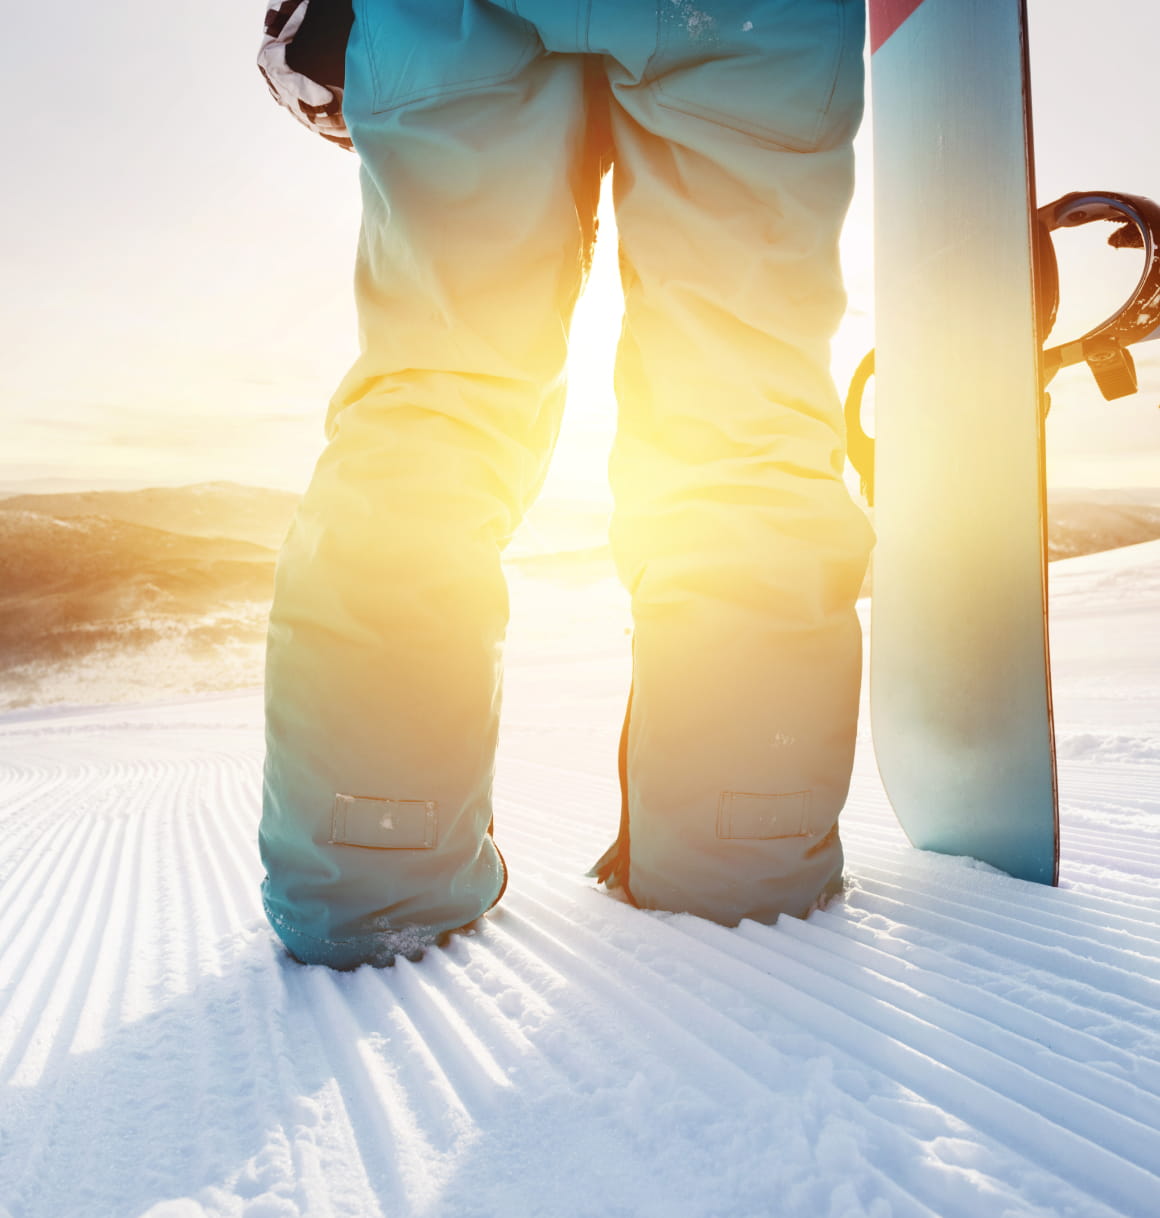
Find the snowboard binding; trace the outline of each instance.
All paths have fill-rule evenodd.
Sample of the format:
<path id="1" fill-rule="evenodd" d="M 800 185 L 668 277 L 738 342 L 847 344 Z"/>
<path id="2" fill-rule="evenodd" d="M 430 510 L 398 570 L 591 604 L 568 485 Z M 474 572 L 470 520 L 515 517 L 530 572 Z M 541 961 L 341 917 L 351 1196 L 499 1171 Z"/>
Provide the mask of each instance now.
<path id="1" fill-rule="evenodd" d="M 1081 363 L 1088 365 L 1105 400 L 1113 400 L 1138 392 L 1138 379 L 1129 347 L 1138 342 L 1160 338 L 1160 204 L 1143 196 L 1106 192 L 1072 192 L 1037 210 L 1035 235 L 1036 305 L 1040 344 L 1045 344 L 1054 324 L 1059 306 L 1059 270 L 1051 233 L 1059 228 L 1075 227 L 1095 221 L 1119 222 L 1107 243 L 1114 248 L 1130 248 L 1144 251 L 1144 267 L 1132 295 L 1117 312 L 1078 338 L 1043 350 L 1041 383 L 1046 387 L 1061 368 Z M 865 388 L 874 373 L 874 350 L 870 351 L 856 369 L 844 404 L 849 458 L 860 477 L 862 492 L 869 506 L 874 504 L 874 439 L 866 433 L 860 417 Z M 1044 392 L 1043 413 L 1050 409 L 1050 397 Z"/>
<path id="2" fill-rule="evenodd" d="M 1160 204 L 1138 195 L 1097 192 L 1073 192 L 1039 209 L 1037 249 L 1037 312 L 1040 320 L 1041 340 L 1045 342 L 1056 317 L 1059 297 L 1058 268 L 1050 233 L 1059 228 L 1076 227 L 1094 221 L 1120 221 L 1120 226 L 1111 234 L 1108 244 L 1114 248 L 1134 248 L 1144 251 L 1144 269 L 1132 295 L 1117 312 L 1078 339 L 1046 349 L 1043 355 L 1043 384 L 1048 384 L 1060 368 L 1084 362 L 1088 365 L 1105 400 L 1114 400 L 1139 391 L 1134 362 L 1128 346 L 1160 335 Z"/>

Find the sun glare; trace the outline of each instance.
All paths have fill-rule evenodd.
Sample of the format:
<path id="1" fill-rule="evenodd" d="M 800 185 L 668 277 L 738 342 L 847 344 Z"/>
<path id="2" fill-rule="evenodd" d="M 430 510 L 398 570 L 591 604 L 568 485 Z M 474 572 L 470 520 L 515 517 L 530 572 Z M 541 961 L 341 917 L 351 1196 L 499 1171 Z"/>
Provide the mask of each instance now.
<path id="1" fill-rule="evenodd" d="M 599 211 L 599 234 L 589 281 L 573 315 L 567 368 L 568 396 L 560 437 L 543 493 L 545 499 L 580 500 L 610 508 L 611 498 L 607 474 L 607 461 L 616 427 L 616 401 L 613 388 L 613 369 L 624 304 L 618 273 L 616 225 L 610 190 L 610 178 L 606 178 Z"/>
<path id="2" fill-rule="evenodd" d="M 617 407 L 613 386 L 613 370 L 624 305 L 618 270 L 616 217 L 611 199 L 611 176 L 605 180 L 599 211 L 599 233 L 591 275 L 576 309 L 571 327 L 568 366 L 568 398 L 559 440 L 541 498 L 547 501 L 577 501 L 611 510 L 612 502 L 607 473 L 608 456 L 615 435 Z M 857 364 L 873 345 L 872 293 L 873 275 L 873 240 L 868 187 L 857 192 L 842 239 L 842 259 L 850 305 L 833 342 L 832 367 L 839 393 L 843 394 Z"/>

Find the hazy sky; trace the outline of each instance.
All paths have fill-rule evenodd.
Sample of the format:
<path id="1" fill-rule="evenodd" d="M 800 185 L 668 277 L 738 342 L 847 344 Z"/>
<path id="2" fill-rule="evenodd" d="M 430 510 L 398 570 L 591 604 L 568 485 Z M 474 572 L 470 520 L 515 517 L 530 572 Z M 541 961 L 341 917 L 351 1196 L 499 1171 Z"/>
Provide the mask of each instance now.
<path id="1" fill-rule="evenodd" d="M 8 98 L 21 100 L 6 124 L 0 234 L 3 255 L 0 486 L 67 477 L 88 484 L 177 482 L 224 478 L 301 488 L 319 448 L 326 400 L 356 351 L 350 284 L 358 212 L 355 158 L 306 133 L 271 101 L 253 65 L 264 0 L 200 0 L 199 4 L 161 5 L 152 0 L 34 6 L 6 2 L 0 64 Z M 1124 189 L 1160 198 L 1160 162 L 1154 143 L 1155 48 L 1160 27 L 1156 0 L 1030 0 L 1040 200 L 1079 188 Z M 1056 485 L 1160 485 L 1160 343 L 1137 349 L 1144 393 L 1124 403 L 1105 405 L 1082 369 L 1059 377 L 1050 427 L 1049 476 Z M 609 241 L 576 330 L 585 369 L 577 376 L 550 494 L 600 495 L 614 411 L 610 388 L 611 351 L 618 325 L 614 264 Z M 1098 234 L 1069 233 L 1061 332 L 1076 333 L 1114 307 L 1139 270 L 1132 254 L 1102 250 Z M 847 231 L 846 260 L 852 310 L 834 351 L 839 380 L 873 338 L 869 123 L 860 138 L 861 182 Z"/>

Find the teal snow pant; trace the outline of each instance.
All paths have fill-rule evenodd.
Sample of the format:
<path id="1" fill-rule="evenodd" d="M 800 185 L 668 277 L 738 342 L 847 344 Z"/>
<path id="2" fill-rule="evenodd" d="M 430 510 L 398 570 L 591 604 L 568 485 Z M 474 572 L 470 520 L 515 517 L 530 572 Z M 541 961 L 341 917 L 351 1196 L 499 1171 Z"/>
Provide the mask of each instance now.
<path id="1" fill-rule="evenodd" d="M 491 833 L 491 797 L 508 601 L 499 556 L 541 485 L 560 422 L 568 325 L 590 254 L 601 171 L 611 160 L 626 311 L 615 374 L 620 420 L 612 458 L 614 555 L 635 612 L 634 690 L 627 736 L 626 808 L 614 873 L 640 907 L 691 912 L 728 924 L 800 913 L 841 881 L 842 855 L 837 826 L 852 766 L 862 645 L 854 607 L 872 540 L 842 481 L 844 439 L 827 346 L 845 306 L 836 245 L 852 187 L 852 138 L 862 111 L 863 4 L 851 0 L 355 0 L 344 109 L 361 164 L 364 216 L 355 275 L 362 353 L 330 405 L 326 447 L 279 558 L 267 659 L 267 755 L 261 832 L 265 909 L 294 957 L 338 967 L 385 963 L 477 918 L 499 898 L 507 874 Z"/>

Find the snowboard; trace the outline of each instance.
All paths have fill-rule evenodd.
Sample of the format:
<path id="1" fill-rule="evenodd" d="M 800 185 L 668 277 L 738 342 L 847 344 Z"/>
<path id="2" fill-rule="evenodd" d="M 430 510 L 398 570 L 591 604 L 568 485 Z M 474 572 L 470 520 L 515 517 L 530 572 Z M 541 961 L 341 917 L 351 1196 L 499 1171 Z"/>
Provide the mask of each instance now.
<path id="1" fill-rule="evenodd" d="M 900 823 L 916 847 L 978 859 L 1021 879 L 1052 885 L 1058 878 L 1058 823 L 1047 626 L 1043 387 L 1036 313 L 1034 184 L 1025 2 L 1019 0 L 870 0 L 875 199 L 876 324 L 874 481 L 876 531 L 870 647 L 870 719 L 879 772 Z"/>

